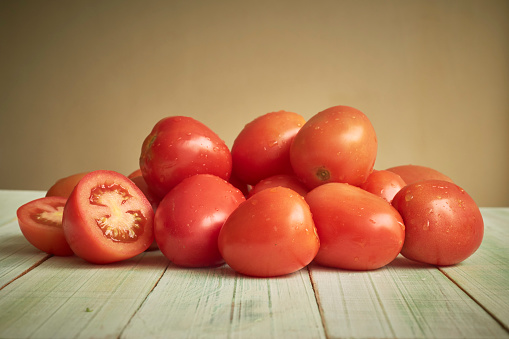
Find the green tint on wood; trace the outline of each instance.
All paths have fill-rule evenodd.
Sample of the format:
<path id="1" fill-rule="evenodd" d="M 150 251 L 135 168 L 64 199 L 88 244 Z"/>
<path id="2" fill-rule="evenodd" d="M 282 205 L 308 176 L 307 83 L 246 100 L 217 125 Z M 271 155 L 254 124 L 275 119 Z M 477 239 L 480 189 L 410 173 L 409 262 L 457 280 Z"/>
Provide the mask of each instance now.
<path id="1" fill-rule="evenodd" d="M 246 277 L 236 273 L 226 265 L 218 268 L 194 269 L 179 268 L 172 264 L 158 251 L 147 252 L 129 260 L 109 265 L 92 265 L 76 257 L 56 257 L 45 254 L 32 247 L 21 234 L 14 215 L 18 206 L 30 200 L 43 196 L 44 192 L 0 191 L 0 338 L 210 338 L 509 338 L 509 208 L 482 208 L 486 229 L 483 244 L 474 255 L 459 265 L 439 268 L 410 261 L 400 256 L 388 266 L 371 272 L 356 272 L 330 269 L 314 265 L 288 276 L 266 279 Z"/>

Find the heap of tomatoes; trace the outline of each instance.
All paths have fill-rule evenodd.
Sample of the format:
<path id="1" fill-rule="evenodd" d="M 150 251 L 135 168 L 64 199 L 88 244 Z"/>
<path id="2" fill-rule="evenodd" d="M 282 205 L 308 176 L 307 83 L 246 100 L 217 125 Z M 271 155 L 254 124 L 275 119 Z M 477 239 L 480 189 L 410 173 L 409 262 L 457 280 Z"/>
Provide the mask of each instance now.
<path id="1" fill-rule="evenodd" d="M 357 109 L 346 106 L 334 106 L 317 113 L 307 121 L 297 113 L 282 111 L 267 113 L 248 123 L 239 133 L 230 150 L 221 138 L 201 122 L 187 116 L 171 116 L 158 121 L 143 142 L 138 169 L 128 176 L 106 170 L 77 174 L 62 179 L 49 189 L 46 197 L 29 202 L 18 209 L 19 226 L 29 242 L 41 250 L 54 255 L 75 255 L 92 263 L 105 264 L 130 258 L 156 246 L 173 264 L 185 267 L 213 267 L 227 264 L 236 271 L 245 275 L 266 277 L 284 275 L 297 271 L 311 263 L 347 270 L 373 270 L 387 265 L 400 254 L 412 260 L 435 265 L 453 265 L 465 260 L 477 250 L 482 242 L 484 226 L 480 210 L 472 198 L 448 177 L 436 170 L 422 166 L 404 165 L 382 170 L 374 170 L 378 144 L 375 131 L 367 116 Z"/>

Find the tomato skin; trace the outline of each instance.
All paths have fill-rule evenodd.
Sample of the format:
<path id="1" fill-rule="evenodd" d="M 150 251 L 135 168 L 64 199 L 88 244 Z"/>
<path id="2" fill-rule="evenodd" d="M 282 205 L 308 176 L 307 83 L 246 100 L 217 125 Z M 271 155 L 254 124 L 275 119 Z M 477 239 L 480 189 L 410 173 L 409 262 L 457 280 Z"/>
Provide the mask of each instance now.
<path id="1" fill-rule="evenodd" d="M 82 172 L 65 177 L 58 180 L 49 188 L 46 194 L 46 197 L 53 196 L 57 196 L 61 197 L 68 198 L 72 191 L 76 185 L 88 172 Z"/>
<path id="2" fill-rule="evenodd" d="M 277 187 L 260 191 L 245 201 L 229 216 L 219 234 L 218 244 L 220 252 L 228 265 L 236 271 L 245 275 L 261 277 L 269 277 L 289 274 L 297 271 L 309 264 L 315 256 L 319 248 L 320 244 L 309 207 L 302 196 L 290 189 L 282 187 Z"/>
<path id="3" fill-rule="evenodd" d="M 172 116 L 160 120 L 154 127 L 143 143 L 140 158 L 140 168 L 147 185 L 160 199 L 182 180 L 196 174 L 213 174 L 227 181 L 231 175 L 232 165 L 231 153 L 224 141 L 204 124 L 190 117 L 180 116 Z"/>
<path id="4" fill-rule="evenodd" d="M 404 187 L 394 198 L 392 204 L 400 213 L 406 225 L 406 240 L 401 253 L 405 257 L 412 260 L 440 266 L 454 265 L 468 258 L 478 249 L 482 242 L 484 231 L 484 222 L 479 209 L 475 202 L 462 188 L 451 182 L 440 180 L 425 180 Z"/>
<path id="5" fill-rule="evenodd" d="M 375 131 L 366 115 L 357 109 L 346 106 L 334 106 L 318 113 L 309 119 L 296 135 L 290 150 L 290 159 L 295 174 L 311 189 L 328 182 L 340 182 L 358 186 L 364 182 L 373 169 L 376 157 L 378 144 Z"/>
<path id="6" fill-rule="evenodd" d="M 293 190 L 303 196 L 305 196 L 309 190 L 295 175 L 282 174 L 276 175 L 263 179 L 256 184 L 249 192 L 249 197 L 260 191 L 264 189 L 271 188 L 279 186 L 289 188 Z"/>
<path id="7" fill-rule="evenodd" d="M 306 200 L 309 204 L 321 243 L 321 247 L 314 261 L 320 265 L 350 270 L 373 270 L 384 266 L 389 263 L 400 253 L 405 237 L 405 228 L 402 218 L 396 210 L 383 199 L 357 187 L 343 183 L 328 183 L 311 190 L 306 196 Z"/>
<path id="8" fill-rule="evenodd" d="M 225 263 L 218 249 L 218 237 L 220 230 L 227 218 L 238 205 L 245 200 L 243 193 L 224 180 L 214 175 L 202 174 L 197 174 L 182 181 L 169 192 L 160 203 L 155 215 L 154 227 L 155 239 L 162 253 L 174 264 L 185 267 L 199 267 L 218 266 Z"/>
<path id="9" fill-rule="evenodd" d="M 233 165 L 232 171 L 239 180 L 248 184 L 253 185 L 265 178 L 278 174 L 293 174 L 293 170 L 290 162 L 289 153 L 291 144 L 296 134 L 305 123 L 305 119 L 297 113 L 280 110 L 282 111 L 271 112 L 258 117 L 246 125 L 235 139 L 231 150 Z"/>
<path id="10" fill-rule="evenodd" d="M 123 175 L 116 172 L 104 170 L 92 171 L 82 178 L 73 191 L 68 199 L 64 209 L 62 222 L 65 238 L 76 255 L 92 263 L 105 264 L 125 260 L 141 253 L 150 247 L 154 240 L 153 231 L 153 224 L 154 212 L 151 205 L 139 188 L 129 179 Z M 126 239 L 114 239 L 114 235 L 107 235 L 107 226 L 112 226 L 113 231 L 121 232 Z M 101 221 L 105 226 L 104 230 L 99 226 Z M 131 237 L 129 231 L 133 231 L 136 235 Z M 121 228 L 129 227 L 125 231 Z"/>
<path id="11" fill-rule="evenodd" d="M 17 215 L 18 221 L 21 231 L 27 240 L 35 247 L 44 252 L 58 256 L 72 256 L 73 252 L 70 247 L 65 238 L 62 226 L 62 212 L 67 200 L 65 197 L 53 196 L 36 199 L 25 204 L 19 207 L 17 211 Z M 50 213 L 49 218 L 56 219 L 50 222 L 41 221 L 35 217 L 42 212 Z"/>
<path id="12" fill-rule="evenodd" d="M 389 203 L 391 203 L 394 197 L 406 184 L 404 180 L 397 174 L 389 171 L 383 170 L 374 170 L 368 177 L 366 181 L 359 187 L 371 193 L 381 197 Z"/>
<path id="13" fill-rule="evenodd" d="M 420 181 L 427 180 L 442 180 L 450 182 L 454 182 L 451 178 L 440 172 L 432 168 L 424 166 L 416 165 L 407 165 L 403 165 L 392 167 L 385 170 L 398 174 L 404 181 L 407 185 L 415 183 Z"/>

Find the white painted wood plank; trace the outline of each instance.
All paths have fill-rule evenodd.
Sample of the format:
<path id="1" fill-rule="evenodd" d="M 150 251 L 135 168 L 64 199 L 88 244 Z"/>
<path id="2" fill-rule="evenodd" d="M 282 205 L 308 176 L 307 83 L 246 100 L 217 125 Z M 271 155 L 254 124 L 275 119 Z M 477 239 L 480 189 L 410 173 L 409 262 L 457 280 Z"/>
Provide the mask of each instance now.
<path id="1" fill-rule="evenodd" d="M 443 338 L 500 338 L 509 337 L 508 333 L 487 313 L 435 267 L 417 263 L 399 256 L 393 263 L 379 270 L 368 272 L 352 272 L 313 266 L 310 270 L 313 283 L 319 302 L 327 337 L 336 338 L 422 338 L 426 337 Z"/>
<path id="2" fill-rule="evenodd" d="M 7 284 L 43 261 L 51 256 L 39 250 L 30 244 L 21 233 L 17 221 L 13 221 L 0 227 L 0 289 Z"/>
<path id="3" fill-rule="evenodd" d="M 169 261 L 158 251 L 145 253 L 124 262 L 103 266 L 90 264 L 76 257 L 52 257 L 30 272 L 0 290 L 0 338 L 49 338 L 94 337 L 99 338 L 118 337 L 128 322 L 157 282 Z"/>
<path id="4" fill-rule="evenodd" d="M 124 331 L 122 338 L 154 337 L 159 338 L 215 338 L 279 338 L 283 337 L 300 338 L 323 338 L 324 334 L 318 309 L 306 268 L 292 275 L 270 279 L 252 278 L 236 274 L 228 266 L 212 269 L 187 269 L 170 266 L 157 286 Z"/>
<path id="5" fill-rule="evenodd" d="M 461 264 L 454 266 L 440 268 L 442 272 L 460 286 L 467 293 L 503 324 L 503 325 L 509 332 L 509 209 L 495 208 L 481 208 L 485 225 L 485 236 L 479 250 L 471 257 Z"/>

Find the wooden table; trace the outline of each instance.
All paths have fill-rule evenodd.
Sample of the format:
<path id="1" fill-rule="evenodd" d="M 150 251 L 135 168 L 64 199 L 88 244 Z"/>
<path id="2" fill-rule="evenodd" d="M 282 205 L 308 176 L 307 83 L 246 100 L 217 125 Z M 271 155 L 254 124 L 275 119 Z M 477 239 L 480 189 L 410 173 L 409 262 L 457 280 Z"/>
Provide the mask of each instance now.
<path id="1" fill-rule="evenodd" d="M 367 272 L 354 272 L 311 266 L 289 276 L 266 279 L 249 278 L 235 273 L 228 266 L 212 269 L 185 269 L 174 266 L 158 251 L 147 252 L 125 262 L 101 266 L 90 264 L 76 257 L 58 257 L 47 255 L 32 247 L 21 234 L 15 215 L 16 210 L 21 204 L 42 196 L 45 192 L 0 190 L 0 338 L 154 338 L 210 338 L 447 338 L 509 338 L 509 208 L 482 208 L 485 225 L 485 237 L 479 251 L 458 266 L 439 268 L 410 261 L 400 256 L 383 269 Z"/>

